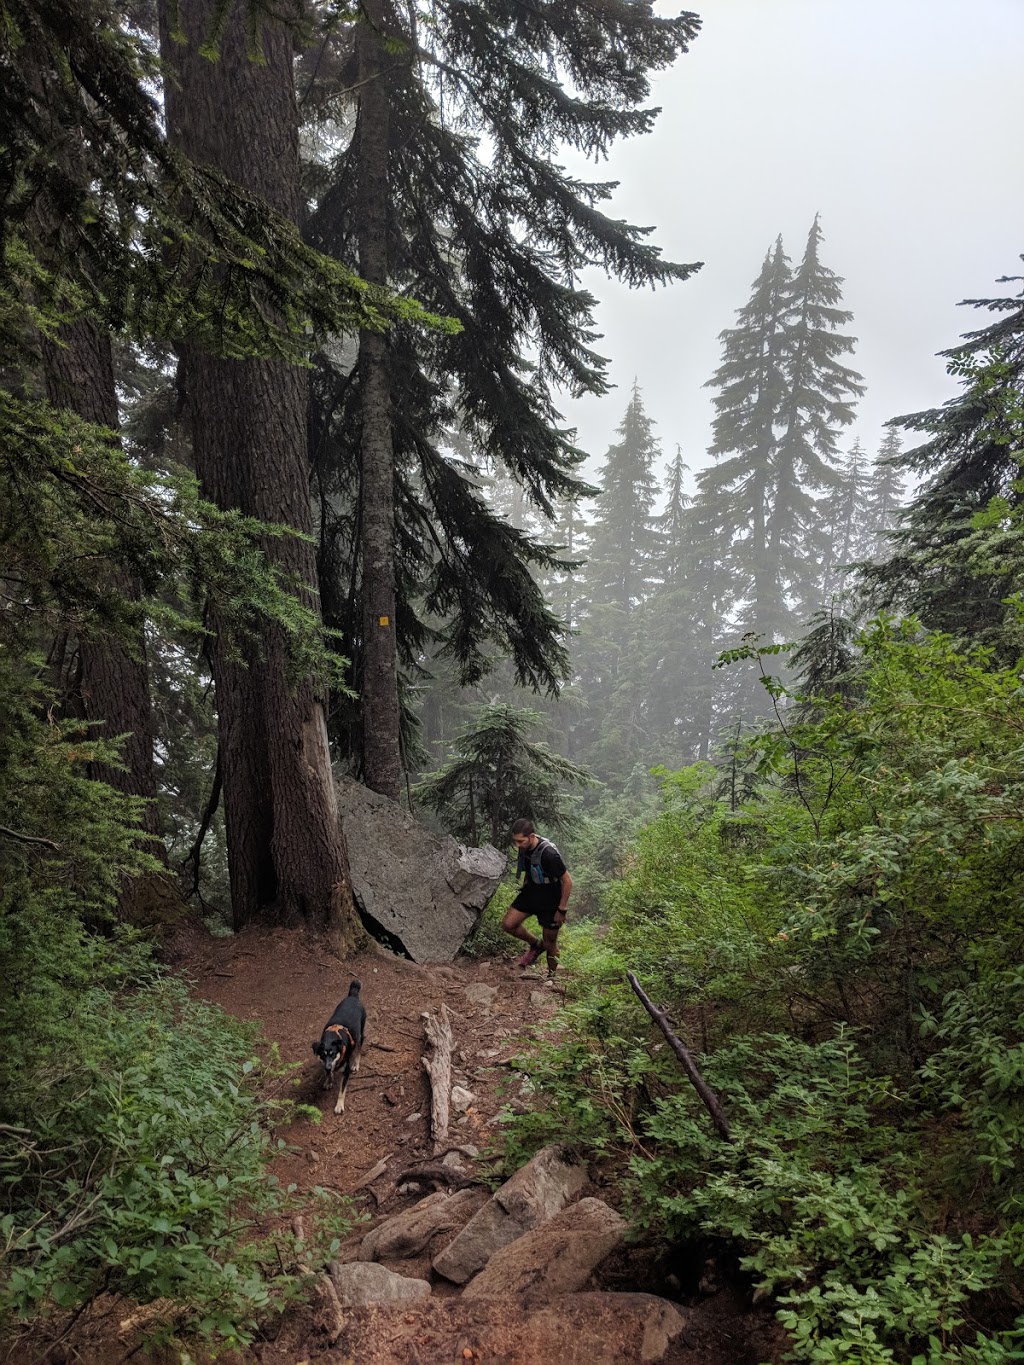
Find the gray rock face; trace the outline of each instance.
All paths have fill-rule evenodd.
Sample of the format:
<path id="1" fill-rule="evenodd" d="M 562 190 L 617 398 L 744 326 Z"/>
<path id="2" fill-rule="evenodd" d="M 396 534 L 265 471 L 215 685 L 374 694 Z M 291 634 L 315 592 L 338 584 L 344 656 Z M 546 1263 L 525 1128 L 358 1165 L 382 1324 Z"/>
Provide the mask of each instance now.
<path id="1" fill-rule="evenodd" d="M 459 1234 L 432 1262 L 433 1268 L 441 1275 L 457 1284 L 463 1284 L 482 1268 L 493 1254 L 523 1234 L 524 1229 L 492 1197 L 469 1221 Z"/>
<path id="2" fill-rule="evenodd" d="M 360 1258 L 365 1261 L 408 1258 L 421 1252 L 436 1234 L 463 1227 L 488 1198 L 485 1190 L 465 1189 L 455 1193 L 437 1192 L 418 1202 L 414 1207 L 387 1220 L 366 1234 L 360 1246 Z"/>
<path id="3" fill-rule="evenodd" d="M 378 1264 L 365 1262 L 354 1262 L 342 1265 L 335 1264 L 331 1268 L 331 1275 L 341 1306 L 346 1307 L 382 1303 L 406 1302 L 428 1297 L 431 1291 L 428 1281 L 398 1275 Z"/>
<path id="4" fill-rule="evenodd" d="M 620 1215 L 599 1199 L 585 1198 L 494 1253 L 480 1272 L 463 1291 L 463 1298 L 510 1298 L 525 1303 L 550 1300 L 582 1289 L 592 1272 L 621 1241 L 628 1227 Z"/>
<path id="5" fill-rule="evenodd" d="M 587 1180 L 584 1167 L 568 1164 L 562 1147 L 550 1146 L 539 1152 L 496 1191 L 494 1195 L 469 1221 L 459 1234 L 433 1261 L 434 1269 L 447 1279 L 462 1285 L 479 1271 L 495 1253 L 528 1231 L 545 1223 L 561 1210 L 569 1198 L 580 1190 Z"/>
<path id="6" fill-rule="evenodd" d="M 588 1179 L 583 1165 L 570 1164 L 566 1158 L 566 1149 L 553 1144 L 538 1151 L 531 1160 L 513 1174 L 494 1194 L 495 1200 L 526 1229 L 535 1228 L 557 1214 L 571 1197 L 582 1189 Z"/>
<path id="7" fill-rule="evenodd" d="M 504 874 L 507 858 L 490 845 L 472 849 L 446 836 L 435 835 L 394 802 L 347 778 L 337 782 L 342 829 L 347 844 L 355 899 L 370 932 L 391 947 L 407 953 L 417 962 L 452 961 L 479 921 L 480 915 Z"/>

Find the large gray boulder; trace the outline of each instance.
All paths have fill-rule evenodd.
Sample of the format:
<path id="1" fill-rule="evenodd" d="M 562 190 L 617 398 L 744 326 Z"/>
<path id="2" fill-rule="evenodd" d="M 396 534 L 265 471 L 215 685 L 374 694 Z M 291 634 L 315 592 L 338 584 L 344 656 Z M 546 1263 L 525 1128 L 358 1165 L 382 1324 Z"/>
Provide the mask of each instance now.
<path id="1" fill-rule="evenodd" d="M 542 1149 L 497 1190 L 490 1200 L 475 1214 L 452 1241 L 432 1262 L 434 1270 L 454 1283 L 463 1284 L 479 1271 L 495 1253 L 530 1230 L 544 1225 L 562 1209 L 570 1198 L 581 1190 L 587 1179 L 585 1168 L 568 1160 L 566 1150 L 557 1144 Z"/>
<path id="2" fill-rule="evenodd" d="M 401 1276 L 378 1264 L 365 1262 L 355 1262 L 331 1267 L 331 1276 L 340 1304 L 344 1307 L 382 1303 L 407 1302 L 428 1297 L 432 1289 L 427 1281 Z"/>
<path id="3" fill-rule="evenodd" d="M 338 779 L 338 801 L 343 833 L 347 846 L 355 900 L 369 931 L 383 943 L 419 962 L 452 961 L 478 923 L 483 910 L 505 873 L 506 856 L 488 844 L 476 849 L 431 832 L 399 805 L 351 780 Z"/>
<path id="4" fill-rule="evenodd" d="M 619 1214 L 598 1198 L 586 1198 L 570 1206 L 540 1226 L 524 1234 L 493 1254 L 485 1266 L 463 1290 L 463 1298 L 508 1298 L 525 1303 L 550 1300 L 582 1290 L 594 1270 L 622 1241 L 628 1226 Z"/>
<path id="5" fill-rule="evenodd" d="M 443 1191 L 428 1196 L 410 1209 L 395 1215 L 367 1233 L 361 1244 L 360 1258 L 365 1261 L 411 1258 L 421 1252 L 436 1235 L 463 1227 L 488 1198 L 486 1191 L 475 1188 L 467 1188 L 454 1193 Z"/>

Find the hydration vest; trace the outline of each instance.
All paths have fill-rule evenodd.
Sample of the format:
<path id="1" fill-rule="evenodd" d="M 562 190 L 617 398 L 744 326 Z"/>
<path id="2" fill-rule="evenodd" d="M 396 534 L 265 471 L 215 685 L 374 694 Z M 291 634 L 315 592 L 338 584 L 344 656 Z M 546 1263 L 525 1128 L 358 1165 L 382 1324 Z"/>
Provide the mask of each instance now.
<path id="1" fill-rule="evenodd" d="M 520 850 L 519 856 L 520 870 L 525 872 L 526 880 L 533 884 L 541 885 L 558 882 L 561 878 L 548 876 L 544 873 L 541 860 L 545 850 L 552 849 L 560 858 L 561 856 L 555 845 L 542 837 L 538 835 L 538 842 L 532 850 Z"/>

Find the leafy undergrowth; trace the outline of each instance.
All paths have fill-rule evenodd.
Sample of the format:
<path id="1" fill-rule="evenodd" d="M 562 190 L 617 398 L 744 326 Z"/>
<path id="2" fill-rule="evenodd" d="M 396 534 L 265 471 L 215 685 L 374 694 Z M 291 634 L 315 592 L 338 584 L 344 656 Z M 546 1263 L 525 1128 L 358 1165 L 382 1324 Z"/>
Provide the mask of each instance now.
<path id="1" fill-rule="evenodd" d="M 758 1295 L 772 1297 L 797 1361 L 917 1365 L 1024 1360 L 1024 973 L 1018 964 L 1024 933 L 1024 786 L 1019 759 L 1024 720 L 1018 676 L 957 653 L 947 639 L 880 622 L 867 634 L 859 701 L 814 699 L 738 752 L 748 796 L 722 800 L 708 766 L 665 776 L 665 810 L 640 835 L 606 900 L 607 930 L 576 928 L 567 957 L 574 984 L 562 1031 L 525 1062 L 538 1089 L 538 1109 L 515 1121 L 508 1141 L 520 1156 L 568 1131 L 585 1153 L 618 1163 L 636 1236 L 676 1245 L 705 1238 L 736 1249 Z M 628 967 L 672 1014 L 729 1113 L 733 1142 L 724 1143 L 623 978 Z"/>
<path id="2" fill-rule="evenodd" d="M 145 1303 L 162 1297 L 182 1306 L 186 1329 L 216 1350 L 247 1342 L 257 1320 L 278 1310 L 304 1288 L 300 1265 L 313 1255 L 284 1230 L 291 1196 L 267 1170 L 277 1146 L 270 1132 L 284 1110 L 260 1095 L 276 1060 L 257 1058 L 255 1032 L 215 1008 L 190 1001 L 183 986 L 162 976 L 140 934 L 115 920 L 114 909 L 124 879 L 158 875 L 162 869 L 139 848 L 135 826 L 139 805 L 89 776 L 89 763 L 116 760 L 116 750 L 91 740 L 80 725 L 50 720 L 31 686 L 0 688 L 0 788 L 6 795 L 5 819 L 17 830 L 32 830 L 34 840 L 0 840 L 0 1032 L 0 1328 L 16 1359 L 27 1358 L 20 1342 L 36 1343 L 106 1293 Z M 334 1207 L 315 1223 L 327 1243 L 347 1228 L 343 1208 Z"/>
<path id="3" fill-rule="evenodd" d="M 62 1048 L 23 1056 L 21 1074 L 32 1079 L 19 1095 L 7 1094 L 3 1112 L 21 1120 L 0 1133 L 5 1274 L 0 1289 L 0 1310 L 14 1334 L 22 1321 L 33 1338 L 47 1317 L 90 1305 L 100 1294 L 120 1295 L 140 1303 L 167 1298 L 185 1309 L 161 1328 L 165 1337 L 182 1326 L 214 1350 L 247 1344 L 259 1324 L 305 1291 L 300 1262 L 322 1262 L 349 1227 L 343 1210 L 327 1203 L 314 1223 L 323 1247 L 302 1246 L 288 1227 L 291 1196 L 266 1169 L 279 1144 L 271 1135 L 271 1124 L 282 1119 L 282 1106 L 259 1098 L 269 1068 L 257 1059 L 255 1032 L 212 1007 L 191 1002 L 179 983 L 159 979 L 120 998 L 100 988 L 86 991 L 62 1022 L 67 1031 Z"/>

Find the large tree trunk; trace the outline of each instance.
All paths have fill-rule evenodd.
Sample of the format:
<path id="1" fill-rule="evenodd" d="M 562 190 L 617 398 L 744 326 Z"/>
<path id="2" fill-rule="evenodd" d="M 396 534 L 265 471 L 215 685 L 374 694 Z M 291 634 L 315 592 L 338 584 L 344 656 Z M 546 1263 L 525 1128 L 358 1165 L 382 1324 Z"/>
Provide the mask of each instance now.
<path id="1" fill-rule="evenodd" d="M 364 782 L 374 790 L 398 801 L 402 774 L 395 609 L 395 478 L 388 345 L 383 334 L 365 331 L 360 335 L 361 407 L 360 486 L 361 508 L 359 549 L 362 569 L 363 625 L 361 689 Z M 364 0 L 357 38 L 359 93 L 357 226 L 360 274 L 372 284 L 388 284 L 387 235 L 389 119 L 383 0 Z"/>
<path id="2" fill-rule="evenodd" d="M 122 752 L 124 768 L 95 763 L 91 774 L 124 794 L 149 799 L 141 820 L 141 827 L 149 836 L 157 834 L 156 785 L 153 762 L 153 721 L 144 637 L 140 629 L 132 650 L 115 637 L 81 637 L 78 642 L 79 665 L 78 692 L 83 712 L 94 736 L 108 740 L 124 734 Z M 55 408 L 69 410 L 88 421 L 115 431 L 118 426 L 118 410 L 109 335 L 93 321 L 85 318 L 62 328 L 57 338 L 42 338 L 41 347 L 46 397 Z M 109 565 L 97 568 L 105 576 L 106 587 L 129 599 L 140 597 L 139 585 L 129 576 Z M 146 848 L 166 862 L 163 845 L 147 839 Z M 132 898 L 127 887 L 121 901 Z"/>
<path id="3" fill-rule="evenodd" d="M 248 650 L 244 665 L 232 659 L 218 636 L 213 652 L 233 914 L 236 928 L 260 915 L 291 923 L 299 917 L 327 932 L 339 952 L 352 945 L 359 933 L 331 771 L 323 697 L 309 683 L 290 679 L 286 639 L 282 629 L 269 626 Z M 168 3 L 160 0 L 161 48 L 168 71 L 165 94 L 170 137 L 195 161 L 216 167 L 294 221 L 298 200 L 298 117 L 292 77 L 293 31 L 283 22 L 264 19 L 260 28 L 261 61 L 252 60 L 247 44 L 245 4 L 235 6 L 216 62 L 200 55 L 217 0 L 181 0 L 177 13 L 187 43 L 171 40 Z M 298 366 L 267 360 L 226 361 L 187 346 L 183 355 L 187 410 L 196 469 L 205 492 L 217 505 L 310 534 L 312 526 L 306 447 L 306 376 Z M 266 557 L 307 588 L 298 589 L 307 605 L 316 606 L 316 570 L 313 546 L 297 539 L 267 538 Z"/>
<path id="4" fill-rule="evenodd" d="M 77 644 L 78 662 L 72 705 L 90 723 L 92 735 L 107 740 L 123 736 L 121 755 L 123 766 L 93 764 L 91 775 L 127 795 L 147 799 L 139 825 L 147 836 L 157 835 L 156 784 L 153 760 L 154 729 L 144 635 L 140 628 L 131 648 L 122 640 L 108 634 L 60 640 L 53 656 L 63 661 Z M 39 334 L 43 386 L 49 403 L 56 409 L 70 411 L 87 421 L 116 433 L 119 419 L 110 336 L 95 320 L 85 317 L 61 327 L 56 336 Z M 66 239 L 63 214 L 45 191 L 37 196 L 29 220 L 43 261 L 56 262 L 75 245 Z M 22 57 L 41 112 L 47 108 L 50 73 L 38 55 L 30 49 Z M 112 564 L 98 564 L 96 572 L 104 577 L 104 588 L 136 601 L 142 595 L 138 582 Z M 130 917 L 136 908 L 136 883 L 125 883 L 121 895 L 121 912 Z M 56 135 L 52 141 L 62 157 L 75 157 L 77 142 Z M 146 838 L 145 848 L 166 864 L 166 850 L 156 839 Z M 85 178 L 84 166 L 64 166 L 71 178 Z"/>

